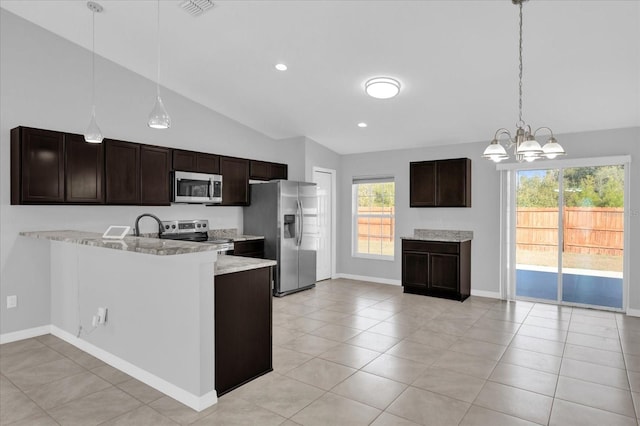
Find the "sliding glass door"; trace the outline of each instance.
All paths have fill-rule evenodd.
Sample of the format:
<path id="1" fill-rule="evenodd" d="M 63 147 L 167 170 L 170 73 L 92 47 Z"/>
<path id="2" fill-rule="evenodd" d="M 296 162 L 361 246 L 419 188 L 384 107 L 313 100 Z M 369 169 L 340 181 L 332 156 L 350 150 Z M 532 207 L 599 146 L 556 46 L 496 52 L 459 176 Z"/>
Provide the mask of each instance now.
<path id="1" fill-rule="evenodd" d="M 515 293 L 517 298 L 619 310 L 623 309 L 624 205 L 625 170 L 623 165 L 612 165 L 515 171 L 516 224 L 515 229 Z"/>

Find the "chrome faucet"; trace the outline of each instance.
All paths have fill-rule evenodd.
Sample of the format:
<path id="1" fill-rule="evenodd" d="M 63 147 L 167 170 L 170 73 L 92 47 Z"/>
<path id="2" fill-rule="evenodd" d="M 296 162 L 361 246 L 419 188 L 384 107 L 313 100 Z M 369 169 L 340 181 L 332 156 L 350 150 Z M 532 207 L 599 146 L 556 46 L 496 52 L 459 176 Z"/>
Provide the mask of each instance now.
<path id="1" fill-rule="evenodd" d="M 140 235 L 139 230 L 139 223 L 140 219 L 146 216 L 155 219 L 158 224 L 159 228 L 158 237 L 163 233 L 163 226 L 161 220 L 156 216 L 152 214 L 148 213 L 144 213 L 142 214 L 136 218 L 134 228 L 134 236 L 138 236 Z"/>

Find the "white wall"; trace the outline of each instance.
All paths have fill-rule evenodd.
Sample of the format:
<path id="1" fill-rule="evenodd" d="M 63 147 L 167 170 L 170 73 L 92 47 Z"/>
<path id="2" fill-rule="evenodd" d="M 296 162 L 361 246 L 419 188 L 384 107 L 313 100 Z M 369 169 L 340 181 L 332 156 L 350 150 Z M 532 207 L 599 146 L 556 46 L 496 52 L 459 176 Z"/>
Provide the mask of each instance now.
<path id="1" fill-rule="evenodd" d="M 309 182 L 313 181 L 313 168 L 318 167 L 335 170 L 339 176 L 339 170 L 341 166 L 341 156 L 331 150 L 309 138 L 305 138 L 305 181 Z"/>
<path id="2" fill-rule="evenodd" d="M 400 237 L 413 235 L 413 228 L 425 228 L 470 230 L 474 232 L 471 257 L 472 267 L 471 281 L 472 291 L 489 292 L 497 295 L 499 291 L 499 271 L 500 179 L 493 163 L 479 157 L 489 142 L 488 141 L 475 143 L 342 156 L 341 176 L 338 181 L 339 193 L 338 272 L 345 274 L 400 280 L 401 276 Z M 351 257 L 351 183 L 353 177 L 365 175 L 395 176 L 396 186 L 396 240 L 394 261 L 373 260 Z M 472 158 L 472 208 L 409 208 L 409 162 L 462 157 Z M 569 154 L 565 158 L 583 158 L 631 154 L 632 158 L 630 182 L 631 195 L 626 204 L 626 219 L 629 224 L 631 247 L 627 259 L 637 259 L 640 252 L 640 168 L 640 128 L 557 135 L 559 141 Z M 640 309 L 640 263 L 631 261 L 630 274 L 630 308 Z"/>
<path id="3" fill-rule="evenodd" d="M 40 249 L 17 235 L 19 231 L 56 229 L 103 230 L 110 224 L 132 225 L 136 217 L 143 212 L 151 212 L 163 219 L 208 219 L 212 228 L 242 228 L 242 211 L 240 207 L 210 207 L 187 205 L 163 207 L 117 206 L 10 206 L 10 129 L 20 125 L 82 134 L 89 121 L 91 100 L 91 52 L 1 9 L 0 14 L 0 207 L 1 241 L 0 334 L 49 324 L 48 262 Z M 304 178 L 304 139 L 281 143 L 168 90 L 162 92 L 163 99 L 172 119 L 172 128 L 164 131 L 147 128 L 146 121 L 154 102 L 155 83 L 105 59 L 96 57 L 96 98 L 98 123 L 105 137 L 163 146 L 169 146 L 248 158 L 288 163 L 294 179 Z M 7 311 L 5 301 L 7 295 L 18 295 L 18 308 Z M 143 232 L 153 231 L 153 222 L 145 219 L 141 225 Z"/>

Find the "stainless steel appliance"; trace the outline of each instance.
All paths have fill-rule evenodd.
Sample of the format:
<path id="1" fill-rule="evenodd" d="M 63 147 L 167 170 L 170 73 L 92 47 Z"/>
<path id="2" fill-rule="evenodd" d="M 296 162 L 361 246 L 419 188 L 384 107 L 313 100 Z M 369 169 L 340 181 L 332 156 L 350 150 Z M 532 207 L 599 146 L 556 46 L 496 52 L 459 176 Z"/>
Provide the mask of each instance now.
<path id="1" fill-rule="evenodd" d="M 314 287 L 316 280 L 316 256 L 318 240 L 317 231 L 317 192 L 315 183 L 279 180 L 251 185 L 251 205 L 244 208 L 244 233 L 265 236 L 265 257 L 277 261 L 274 274 L 274 296 L 280 296 Z"/>
<path id="2" fill-rule="evenodd" d="M 172 174 L 173 183 L 172 188 L 172 202 L 177 203 L 218 204 L 222 202 L 222 185 L 223 183 L 221 175 L 174 171 Z"/>
<path id="3" fill-rule="evenodd" d="M 160 234 L 160 238 L 178 240 L 215 244 L 218 246 L 216 251 L 220 254 L 232 254 L 234 249 L 234 244 L 232 239 L 209 238 L 208 232 L 209 228 L 208 220 L 174 220 L 170 221 L 162 221 L 163 232 Z"/>

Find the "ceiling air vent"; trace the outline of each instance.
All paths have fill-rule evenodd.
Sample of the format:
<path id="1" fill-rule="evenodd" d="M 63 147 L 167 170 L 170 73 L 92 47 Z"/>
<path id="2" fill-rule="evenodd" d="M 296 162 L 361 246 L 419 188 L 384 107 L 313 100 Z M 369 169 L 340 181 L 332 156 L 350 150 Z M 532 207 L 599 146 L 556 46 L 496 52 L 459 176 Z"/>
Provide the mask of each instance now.
<path id="1" fill-rule="evenodd" d="M 200 16 L 206 11 L 212 8 L 215 4 L 210 0 L 187 0 L 180 3 L 180 7 L 186 11 L 193 16 Z"/>

